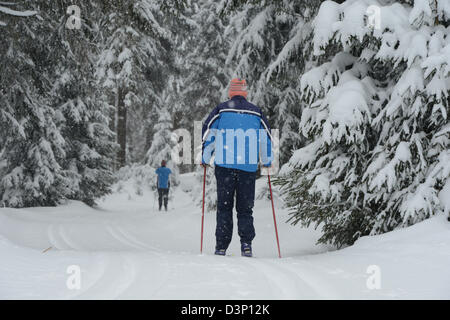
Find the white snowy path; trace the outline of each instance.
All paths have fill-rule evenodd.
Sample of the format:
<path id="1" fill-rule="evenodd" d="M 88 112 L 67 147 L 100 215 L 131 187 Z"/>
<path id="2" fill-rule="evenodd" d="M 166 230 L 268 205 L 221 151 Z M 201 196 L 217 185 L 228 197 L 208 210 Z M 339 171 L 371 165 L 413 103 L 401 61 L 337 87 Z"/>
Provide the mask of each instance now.
<path id="1" fill-rule="evenodd" d="M 254 241 L 254 258 L 240 257 L 237 231 L 226 257 L 213 256 L 214 242 L 215 213 L 206 213 L 205 220 L 204 253 L 199 255 L 201 213 L 184 191 L 194 183 L 193 175 L 183 175 L 181 187 L 177 190 L 169 212 L 159 212 L 153 209 L 153 194 L 131 195 L 126 192 L 114 194 L 105 198 L 100 205 L 101 209 L 94 210 L 76 202 L 57 208 L 37 208 L 20 210 L 0 209 L 0 299 L 7 299 L 407 299 L 450 299 L 450 225 L 443 216 L 438 216 L 415 226 L 380 236 L 363 238 L 352 247 L 336 251 L 314 244 L 320 235 L 316 230 L 291 226 L 285 223 L 288 216 L 276 198 L 278 224 L 283 258 L 279 259 L 277 254 L 270 201 L 257 200 L 254 213 L 257 236 Z M 73 265 L 81 267 L 81 290 L 69 290 L 66 284 L 68 277 L 67 268 Z M 368 277 L 367 268 L 371 265 L 379 266 L 381 289 L 371 291 L 366 284 Z M 264 186 L 266 180 L 258 180 L 258 187 Z"/>

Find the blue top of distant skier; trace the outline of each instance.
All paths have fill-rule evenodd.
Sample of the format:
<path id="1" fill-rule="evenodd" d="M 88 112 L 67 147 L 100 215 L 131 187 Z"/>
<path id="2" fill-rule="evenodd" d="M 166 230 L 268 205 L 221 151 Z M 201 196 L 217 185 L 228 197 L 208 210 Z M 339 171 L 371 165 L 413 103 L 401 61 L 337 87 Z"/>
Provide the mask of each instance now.
<path id="1" fill-rule="evenodd" d="M 256 172 L 260 158 L 263 166 L 270 166 L 272 161 L 271 136 L 269 123 L 259 107 L 247 101 L 247 88 L 245 80 L 232 79 L 229 91 L 230 100 L 220 104 L 212 111 L 203 124 L 202 133 L 203 140 L 202 149 L 202 164 L 209 164 L 212 156 L 215 155 L 215 165 L 221 167 L 238 169 L 249 172 Z"/>
<path id="2" fill-rule="evenodd" d="M 157 185 L 158 188 L 161 189 L 166 189 L 170 187 L 169 179 L 169 175 L 172 173 L 170 169 L 166 167 L 166 162 L 163 160 L 160 167 L 155 171 L 158 176 Z"/>

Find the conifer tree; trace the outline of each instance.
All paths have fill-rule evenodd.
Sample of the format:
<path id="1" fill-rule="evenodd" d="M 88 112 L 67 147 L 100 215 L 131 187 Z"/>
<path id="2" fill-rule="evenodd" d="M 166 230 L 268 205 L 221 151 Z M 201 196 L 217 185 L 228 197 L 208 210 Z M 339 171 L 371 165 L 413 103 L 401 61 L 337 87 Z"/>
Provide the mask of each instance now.
<path id="1" fill-rule="evenodd" d="M 150 148 L 147 153 L 147 164 L 155 168 L 159 167 L 162 161 L 165 160 L 168 166 L 172 171 L 172 176 L 171 178 L 176 186 L 178 183 L 178 172 L 179 172 L 177 164 L 172 161 L 172 153 L 174 149 L 174 146 L 177 142 L 173 133 L 173 120 L 171 114 L 171 106 L 173 102 L 168 90 L 162 92 L 160 106 L 156 111 L 157 116 L 155 120 L 154 129 L 155 132 L 152 138 L 152 143 Z"/>
<path id="2" fill-rule="evenodd" d="M 127 124 L 130 111 L 135 112 L 138 106 L 150 106 L 160 93 L 162 88 L 161 79 L 164 79 L 162 66 L 168 57 L 167 53 L 170 48 L 170 31 L 164 28 L 161 22 L 165 13 L 160 10 L 164 2 L 160 1 L 139 0 L 134 2 L 124 1 L 104 1 L 102 9 L 106 17 L 104 24 L 107 29 L 105 33 L 105 43 L 99 58 L 98 77 L 103 87 L 110 90 L 111 94 L 115 99 L 117 141 L 120 147 L 117 158 L 118 166 L 124 166 L 127 161 Z"/>
<path id="3" fill-rule="evenodd" d="M 35 16 L 23 17 L 19 12 L 36 12 L 27 8 L 23 8 L 19 5 L 12 10 L 8 10 L 2 6 L 2 12 L 6 11 L 7 16 L 2 18 L 0 49 L 1 56 L 0 65 L 1 74 L 0 79 L 0 123 L 2 160 L 4 164 L 0 178 L 0 200 L 3 205 L 15 207 L 54 205 L 65 196 L 64 186 L 68 183 L 62 172 L 59 160 L 65 157 L 64 140 L 57 126 L 57 115 L 51 107 L 51 103 L 45 93 L 48 86 L 48 79 L 41 76 L 41 71 L 45 69 L 46 57 L 48 53 L 45 41 L 45 26 Z"/>
<path id="4" fill-rule="evenodd" d="M 65 140 L 65 148 L 66 155 L 61 164 L 65 174 L 70 182 L 67 192 L 67 197 L 71 199 L 80 200 L 90 205 L 94 205 L 94 200 L 109 192 L 109 188 L 113 181 L 113 160 L 115 149 L 114 134 L 109 128 L 109 107 L 98 97 L 102 95 L 95 83 L 95 75 L 92 71 L 95 67 L 95 62 L 98 46 L 92 45 L 99 32 L 96 16 L 90 13 L 99 11 L 98 5 L 88 3 L 79 3 L 81 14 L 86 15 L 80 29 L 67 29 L 65 18 L 58 15 L 72 4 L 69 2 L 52 5 L 42 10 L 47 16 L 46 20 L 52 22 L 52 27 L 49 31 L 51 36 L 48 46 L 52 47 L 50 60 L 55 62 L 49 70 L 51 79 L 54 79 L 51 91 L 53 107 L 61 117 L 58 125 Z M 66 56 L 65 60 L 57 59 L 61 56 Z"/>
<path id="5" fill-rule="evenodd" d="M 330 242 L 339 246 L 351 244 L 361 236 L 385 232 L 421 221 L 442 209 L 438 195 L 449 176 L 448 162 L 449 138 L 447 114 L 449 110 L 448 53 L 449 41 L 446 22 L 449 16 L 448 8 L 439 1 L 414 1 L 414 4 L 393 2 L 382 5 L 377 3 L 381 13 L 380 26 L 375 28 L 367 23 L 370 11 L 367 3 L 349 0 L 340 3 L 325 1 L 314 21 L 313 51 L 317 65 L 301 77 L 302 98 L 309 106 L 303 111 L 301 124 L 302 134 L 309 139 L 308 145 L 296 151 L 290 161 L 282 169 L 282 176 L 278 181 L 286 195 L 287 204 L 291 209 L 292 223 L 313 224 L 322 227 L 323 235 L 319 242 Z M 437 4 L 434 11 L 431 3 Z"/>

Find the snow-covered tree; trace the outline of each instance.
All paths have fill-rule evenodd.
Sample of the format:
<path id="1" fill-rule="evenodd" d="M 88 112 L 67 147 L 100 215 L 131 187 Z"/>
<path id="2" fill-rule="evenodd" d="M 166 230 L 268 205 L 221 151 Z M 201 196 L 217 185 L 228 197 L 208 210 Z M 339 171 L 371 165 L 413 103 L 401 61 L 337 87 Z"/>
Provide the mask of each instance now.
<path id="1" fill-rule="evenodd" d="M 8 21 L 13 22 L 15 21 L 11 18 L 14 17 L 31 17 L 36 15 L 38 11 L 32 10 L 28 10 L 20 8 L 18 9 L 20 10 L 14 9 L 16 8 L 18 4 L 17 3 L 9 2 L 0 2 L 0 20 L 0 27 L 6 26 L 9 24 L 5 21 L 10 20 Z"/>
<path id="2" fill-rule="evenodd" d="M 169 36 L 170 32 L 161 23 L 164 19 L 164 13 L 161 9 L 165 1 L 138 0 L 133 2 L 125 1 L 105 1 L 102 9 L 106 17 L 103 23 L 106 29 L 104 33 L 105 43 L 100 55 L 97 73 L 101 84 L 104 88 L 109 89 L 114 100 L 117 112 L 116 123 L 117 141 L 120 146 L 118 154 L 118 166 L 124 166 L 127 160 L 127 124 L 130 111 L 134 112 L 139 107 L 145 106 L 149 107 L 161 92 L 164 87 L 164 66 L 170 57 L 167 53 L 170 48 Z"/>
<path id="3" fill-rule="evenodd" d="M 405 226 L 421 221 L 442 209 L 437 195 L 449 176 L 448 154 L 450 145 L 447 116 L 449 112 L 449 31 L 448 20 L 450 8 L 445 1 L 416 1 L 409 3 L 347 0 L 341 4 L 331 1 L 324 1 L 313 23 L 314 29 L 313 47 L 317 65 L 301 77 L 302 99 L 309 105 L 303 112 L 300 127 L 309 141 L 308 145 L 296 151 L 288 164 L 283 167 L 279 181 L 286 193 L 287 204 L 292 209 L 292 223 L 315 224 L 325 232 L 319 242 L 331 242 L 339 245 L 352 244 L 359 236 L 386 232 L 400 226 Z M 375 26 L 368 23 L 373 9 L 379 14 Z"/>
<path id="4" fill-rule="evenodd" d="M 152 143 L 146 155 L 148 165 L 155 168 L 159 167 L 162 161 L 165 160 L 168 166 L 172 171 L 171 182 L 172 180 L 172 185 L 177 185 L 179 178 L 179 171 L 177 165 L 173 162 L 172 155 L 176 142 L 177 144 L 176 138 L 173 133 L 173 120 L 171 114 L 171 109 L 170 107 L 173 103 L 172 99 L 168 92 L 169 91 L 164 91 L 161 96 L 161 102 L 158 104 L 162 107 L 158 107 L 155 111 L 157 115 L 153 128 L 155 132 L 152 138 Z"/>
<path id="5" fill-rule="evenodd" d="M 59 12 L 65 12 L 69 3 L 48 6 L 42 9 L 45 19 L 52 24 L 49 30 L 50 38 L 48 45 L 51 49 L 49 59 L 54 62 L 49 70 L 49 76 L 54 80 L 50 91 L 53 107 L 59 114 L 60 120 L 58 125 L 65 140 L 65 148 L 66 155 L 61 164 L 65 174 L 70 182 L 67 192 L 67 198 L 81 200 L 92 206 L 95 199 L 109 192 L 109 188 L 113 180 L 112 171 L 113 158 L 115 153 L 114 134 L 109 128 L 109 107 L 100 99 L 101 95 L 99 88 L 95 84 L 95 76 L 92 71 L 95 67 L 95 61 L 97 46 L 91 45 L 99 32 L 99 27 L 96 19 L 89 20 L 85 19 L 79 30 L 72 30 L 66 27 L 66 16 L 61 16 Z M 98 5 L 91 5 L 87 3 L 82 3 L 80 9 L 83 14 L 98 11 Z M 65 55 L 64 60 L 58 58 Z"/>
<path id="6" fill-rule="evenodd" d="M 220 103 L 224 96 L 229 80 L 226 72 L 227 66 L 225 63 L 227 50 L 229 45 L 224 36 L 225 22 L 217 17 L 219 7 L 217 2 L 209 0 L 203 0 L 195 3 L 193 11 L 190 17 L 193 22 L 185 40 L 181 52 L 186 54 L 180 61 L 183 65 L 184 77 L 182 87 L 183 100 L 189 107 L 193 114 L 199 114 L 206 117 L 213 108 Z M 188 129 L 193 129 L 193 124 L 191 120 L 187 125 L 189 125 Z"/>
<path id="7" fill-rule="evenodd" d="M 174 143 L 172 139 L 173 126 L 173 122 L 171 114 L 168 105 L 170 98 L 166 92 L 164 92 L 161 98 L 163 107 L 161 107 L 156 110 L 155 111 L 157 115 L 154 125 L 155 134 L 153 136 L 152 143 L 150 148 L 147 153 L 148 162 L 151 166 L 156 167 L 160 164 L 162 160 L 168 160 L 171 158 L 171 154 L 173 147 Z"/>
<path id="8" fill-rule="evenodd" d="M 46 78 L 40 76 L 47 53 L 45 39 L 42 32 L 45 28 L 36 17 L 25 18 L 15 12 L 24 10 L 20 6 L 12 12 L 2 7 L 1 11 L 10 15 L 1 18 L 4 22 L 1 28 L 0 47 L 0 68 L 1 72 L 0 81 L 0 150 L 4 150 L 1 161 L 5 162 L 0 179 L 0 200 L 3 205 L 16 207 L 54 205 L 65 196 L 65 186 L 68 182 L 61 172 L 61 167 L 59 160 L 65 157 L 64 140 L 57 125 L 57 116 L 44 92 L 48 84 Z"/>
<path id="9" fill-rule="evenodd" d="M 450 4 L 446 1 L 416 0 L 412 7 L 395 4 L 381 8 L 381 30 L 374 30 L 374 36 L 380 40 L 380 46 L 375 58 L 380 60 L 392 62 L 394 69 L 402 71 L 390 80 L 387 103 L 375 118 L 373 124 L 379 134 L 378 143 L 374 150 L 371 163 L 364 177 L 368 187 L 367 201 L 376 204 L 378 208 L 371 234 L 389 231 L 398 226 L 408 226 L 430 217 L 442 208 L 438 195 L 440 190 L 450 175 L 450 132 L 448 117 L 450 110 L 449 100 L 450 94 L 450 29 L 448 23 L 450 16 Z M 394 20 L 387 15 L 397 13 Z M 388 46 L 395 44 L 394 48 Z"/>
<path id="10" fill-rule="evenodd" d="M 1 70 L 6 74 L 1 79 L 4 92 L 1 113 L 2 128 L 5 132 L 1 146 L 7 150 L 2 156 L 5 166 L 1 174 L 2 184 L 0 191 L 5 205 L 19 207 L 23 206 L 54 205 L 65 199 L 83 200 L 92 206 L 94 199 L 107 193 L 112 180 L 111 159 L 113 150 L 112 135 L 108 128 L 107 112 L 102 102 L 96 99 L 97 89 L 94 84 L 93 59 L 96 47 L 91 42 L 95 37 L 95 19 L 85 21 L 83 26 L 78 31 L 66 28 L 67 15 L 66 10 L 72 3 L 67 1 L 55 4 L 44 1 L 37 1 L 30 5 L 38 18 L 31 17 L 25 18 L 17 14 L 11 15 L 13 20 L 5 26 L 5 45 L 1 47 L 5 52 L 0 63 L 6 66 Z M 79 4 L 83 13 L 93 11 L 94 7 L 87 3 Z M 17 4 L 15 9 L 22 9 Z"/>

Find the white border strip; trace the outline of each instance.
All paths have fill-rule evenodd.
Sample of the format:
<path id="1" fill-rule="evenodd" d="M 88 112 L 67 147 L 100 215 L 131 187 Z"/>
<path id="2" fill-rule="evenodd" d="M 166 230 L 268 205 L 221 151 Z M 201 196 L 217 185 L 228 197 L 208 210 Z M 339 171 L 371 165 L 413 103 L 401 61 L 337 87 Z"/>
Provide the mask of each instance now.
<path id="1" fill-rule="evenodd" d="M 269 136 L 271 141 L 273 142 L 274 141 L 270 131 L 269 130 L 267 126 L 263 120 L 264 119 L 260 119 L 260 120 L 264 126 L 266 131 Z"/>
<path id="2" fill-rule="evenodd" d="M 242 109 L 234 109 L 228 108 L 230 109 L 223 109 L 219 111 L 219 113 L 224 112 L 231 112 L 244 113 L 248 113 L 258 115 L 260 117 L 261 117 L 261 113 L 260 113 L 253 111 Z"/>
<path id="3" fill-rule="evenodd" d="M 220 114 L 218 114 L 212 118 L 208 124 L 207 129 L 205 132 L 204 136 L 202 138 L 202 143 L 206 141 L 205 140 L 210 130 L 211 123 L 212 124 L 215 120 L 216 118 L 220 116 Z"/>
<path id="4" fill-rule="evenodd" d="M 218 114 L 212 118 L 208 124 L 207 129 L 205 133 L 202 138 L 202 143 L 206 141 L 205 140 L 210 130 L 210 125 L 214 122 L 216 118 L 220 116 L 220 113 L 225 112 L 229 112 L 246 113 L 253 114 L 259 116 L 262 123 L 272 142 L 273 138 L 267 126 L 261 117 L 262 115 L 259 113 L 254 111 L 238 109 L 221 109 Z"/>

